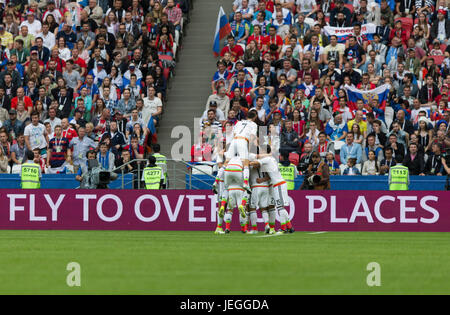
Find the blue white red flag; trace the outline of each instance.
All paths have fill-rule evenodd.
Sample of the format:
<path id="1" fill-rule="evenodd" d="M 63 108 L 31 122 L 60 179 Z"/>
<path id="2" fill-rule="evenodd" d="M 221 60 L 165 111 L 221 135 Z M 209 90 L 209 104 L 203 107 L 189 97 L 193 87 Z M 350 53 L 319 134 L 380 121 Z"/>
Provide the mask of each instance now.
<path id="1" fill-rule="evenodd" d="M 224 38 L 229 34 L 231 33 L 231 25 L 230 25 L 227 17 L 222 7 L 220 7 L 217 22 L 214 39 L 213 50 L 213 52 L 216 57 L 219 56 L 220 50 L 220 41 Z"/>
<path id="2" fill-rule="evenodd" d="M 379 104 L 378 108 L 384 110 L 386 106 L 386 101 L 387 103 L 389 93 L 390 85 L 385 84 L 374 89 L 365 91 L 366 90 L 361 90 L 354 88 L 356 87 L 346 85 L 345 88 L 347 90 L 348 100 L 348 107 L 351 109 L 356 109 L 356 104 L 357 100 L 362 99 L 365 105 L 370 105 L 370 102 L 374 99 L 376 99 L 378 104 Z"/>

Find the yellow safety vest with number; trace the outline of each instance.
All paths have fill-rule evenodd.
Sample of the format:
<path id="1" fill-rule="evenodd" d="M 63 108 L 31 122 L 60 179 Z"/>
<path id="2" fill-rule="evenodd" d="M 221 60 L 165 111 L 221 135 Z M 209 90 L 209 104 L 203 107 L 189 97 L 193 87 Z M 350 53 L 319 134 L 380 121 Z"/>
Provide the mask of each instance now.
<path id="1" fill-rule="evenodd" d="M 409 170 L 406 166 L 400 165 L 396 165 L 390 168 L 389 185 L 389 190 L 408 190 L 409 180 Z"/>
<path id="2" fill-rule="evenodd" d="M 38 164 L 30 163 L 24 163 L 21 167 L 21 185 L 22 189 L 38 189 L 40 188 L 40 184 L 39 171 L 40 167 Z"/>
<path id="3" fill-rule="evenodd" d="M 288 166 L 283 166 L 280 162 L 279 164 L 279 170 L 281 175 L 286 182 L 287 184 L 287 189 L 290 190 L 294 190 L 295 188 L 295 167 L 292 163 Z"/>
<path id="4" fill-rule="evenodd" d="M 148 167 L 144 168 L 144 179 L 146 187 L 146 189 L 160 189 L 160 184 L 162 175 L 162 171 L 161 167 L 157 166 L 153 167 Z"/>
<path id="5" fill-rule="evenodd" d="M 156 162 L 155 164 L 160 167 L 161 167 L 162 170 L 164 175 L 164 183 L 166 182 L 167 178 L 167 157 L 159 153 L 156 153 L 152 155 L 156 158 Z"/>

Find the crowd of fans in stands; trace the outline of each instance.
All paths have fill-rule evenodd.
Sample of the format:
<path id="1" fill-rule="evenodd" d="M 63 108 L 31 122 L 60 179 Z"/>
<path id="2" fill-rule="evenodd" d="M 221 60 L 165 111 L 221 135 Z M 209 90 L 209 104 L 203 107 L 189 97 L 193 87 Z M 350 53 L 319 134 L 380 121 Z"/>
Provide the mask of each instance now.
<path id="1" fill-rule="evenodd" d="M 202 119 L 201 137 L 192 152 L 192 160 L 197 162 L 220 159 L 225 138 L 227 128 L 244 119 L 249 110 L 257 110 L 259 126 L 268 126 L 268 140 L 272 146 L 272 152 L 288 151 L 292 162 L 309 162 L 312 151 L 317 151 L 329 165 L 331 174 L 360 175 L 386 174 L 391 166 L 400 161 L 409 168 L 411 175 L 446 175 L 450 169 L 443 158 L 450 146 L 450 114 L 449 110 L 450 66 L 450 19 L 447 0 L 357 0 L 353 1 L 331 0 L 234 0 L 231 17 L 231 32 L 217 62 L 217 70 L 211 82 L 211 90 Z M 371 90 L 385 84 L 390 87 L 386 107 L 381 108 L 377 99 L 366 101 L 362 99 L 353 104 L 349 102 L 346 86 L 352 86 L 360 90 Z M 338 37 L 325 34 L 325 26 L 352 28 L 354 33 L 340 43 Z M 368 23 L 376 24 L 376 33 L 370 38 L 360 30 Z"/>
<path id="2" fill-rule="evenodd" d="M 161 117 L 168 81 L 175 63 L 176 51 L 182 37 L 184 22 L 189 13 L 190 1 L 186 0 L 56 0 L 25 1 L 15 0 L 2 1 L 0 15 L 0 143 L 0 172 L 20 173 L 20 166 L 27 150 L 32 150 L 44 173 L 80 173 L 81 167 L 86 164 L 86 153 L 95 149 L 100 165 L 110 170 L 136 158 L 142 158 L 151 152 L 151 145 L 156 139 L 156 127 Z M 135 165 L 128 165 L 124 172 L 132 172 Z"/>

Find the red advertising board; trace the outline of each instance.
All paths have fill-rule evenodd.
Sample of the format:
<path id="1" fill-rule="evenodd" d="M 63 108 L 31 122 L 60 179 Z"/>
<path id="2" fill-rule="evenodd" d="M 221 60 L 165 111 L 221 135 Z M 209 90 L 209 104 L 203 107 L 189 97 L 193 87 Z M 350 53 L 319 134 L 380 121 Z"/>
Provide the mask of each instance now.
<path id="1" fill-rule="evenodd" d="M 206 231 L 215 229 L 216 219 L 216 198 L 210 191 L 200 190 L 173 190 L 157 191 L 135 190 L 0 190 L 0 229 L 61 230 L 188 230 Z M 324 192 L 306 191 L 293 191 L 289 193 L 290 203 L 288 209 L 294 226 L 297 231 L 430 231 L 437 232 L 450 231 L 450 193 L 443 191 L 394 192 L 380 191 L 328 191 Z M 233 228 L 238 229 L 237 210 L 233 222 Z M 260 230 L 263 226 L 262 221 L 259 217 Z"/>

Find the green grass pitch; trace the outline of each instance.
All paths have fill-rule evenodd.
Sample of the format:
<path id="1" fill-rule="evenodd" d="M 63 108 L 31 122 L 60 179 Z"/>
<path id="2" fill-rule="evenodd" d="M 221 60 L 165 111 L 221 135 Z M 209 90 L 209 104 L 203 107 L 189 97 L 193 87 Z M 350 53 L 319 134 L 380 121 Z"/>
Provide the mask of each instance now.
<path id="1" fill-rule="evenodd" d="M 215 235 L 211 232 L 114 231 L 0 231 L 0 294 L 228 294 L 398 294 L 421 294 L 450 293 L 450 233 L 329 232 L 320 234 L 304 232 L 278 236 L 244 235 L 239 232 L 233 232 L 229 235 Z M 66 269 L 68 262 L 78 262 L 81 267 L 81 287 L 69 287 L 66 283 L 66 278 L 69 273 Z M 369 287 L 365 281 L 369 272 L 365 269 L 370 262 L 378 262 L 381 269 L 381 287 Z"/>

